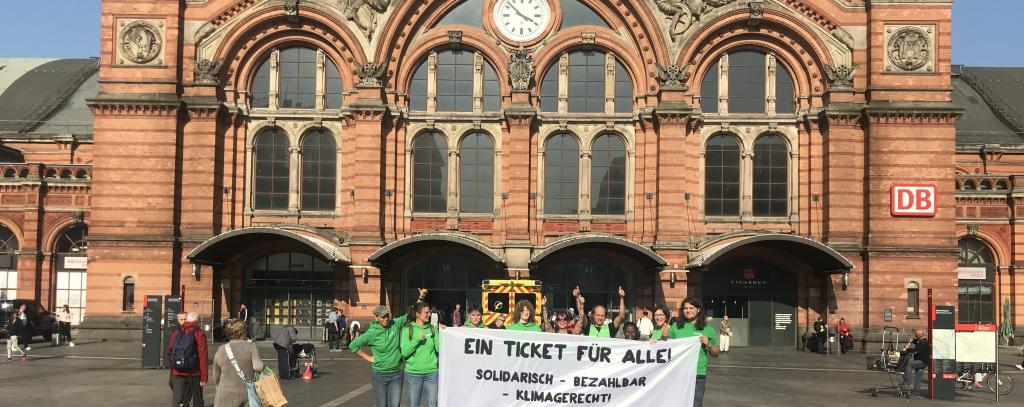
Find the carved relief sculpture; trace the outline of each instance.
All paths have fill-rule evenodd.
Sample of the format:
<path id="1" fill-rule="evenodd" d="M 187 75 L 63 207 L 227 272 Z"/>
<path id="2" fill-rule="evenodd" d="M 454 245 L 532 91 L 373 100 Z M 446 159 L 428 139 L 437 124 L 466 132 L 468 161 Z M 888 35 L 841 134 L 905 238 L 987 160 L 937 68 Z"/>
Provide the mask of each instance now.
<path id="1" fill-rule="evenodd" d="M 678 36 L 685 32 L 692 24 L 693 21 L 699 20 L 701 16 L 705 14 L 713 8 L 718 8 L 734 2 L 737 0 L 653 0 L 658 9 L 664 14 L 669 21 L 668 26 L 668 30 L 672 41 L 676 41 Z"/>
<path id="2" fill-rule="evenodd" d="M 835 89 L 853 89 L 853 83 L 854 71 L 859 66 L 855 65 L 852 67 L 841 65 L 833 68 L 831 65 L 824 65 L 824 69 L 829 82 L 830 88 Z"/>
<path id="3" fill-rule="evenodd" d="M 134 21 L 123 26 L 118 42 L 120 49 L 120 63 L 125 63 L 126 60 L 136 64 L 147 64 L 154 60 L 159 56 L 162 49 L 162 40 L 159 29 L 151 23 L 147 21 Z"/>
<path id="4" fill-rule="evenodd" d="M 689 71 L 690 64 L 689 63 L 681 67 L 674 65 L 657 65 L 658 71 L 658 79 L 663 89 L 670 90 L 688 90 L 686 83 L 689 79 L 691 75 Z"/>
<path id="5" fill-rule="evenodd" d="M 518 91 L 525 91 L 529 89 L 531 81 L 535 74 L 535 61 L 531 54 L 522 45 L 511 54 L 509 61 L 509 77 L 513 90 Z"/>
<path id="6" fill-rule="evenodd" d="M 283 5 L 287 16 L 298 16 L 298 4 L 299 0 L 283 0 Z"/>
<path id="7" fill-rule="evenodd" d="M 356 73 L 360 80 L 357 86 L 362 87 L 381 87 L 383 78 L 387 68 L 386 64 L 369 62 L 365 64 L 356 63 Z"/>
<path id="8" fill-rule="evenodd" d="M 832 32 L 832 36 L 837 40 L 843 44 L 850 50 L 854 50 L 855 46 L 855 41 L 851 34 L 843 28 L 837 27 Z"/>
<path id="9" fill-rule="evenodd" d="M 926 66 L 931 60 L 932 53 L 930 35 L 920 28 L 916 27 L 903 27 L 895 31 L 890 37 L 887 43 L 887 48 L 886 52 L 890 63 L 901 71 L 916 71 Z"/>
<path id="10" fill-rule="evenodd" d="M 385 13 L 390 5 L 392 0 L 339 0 L 342 9 L 342 13 L 346 20 L 351 21 L 362 31 L 368 40 L 372 39 L 377 23 L 377 15 Z"/>
<path id="11" fill-rule="evenodd" d="M 194 68 L 194 72 L 193 85 L 218 85 L 218 80 L 217 75 L 224 60 L 211 61 L 207 59 L 203 59 L 197 63 Z"/>

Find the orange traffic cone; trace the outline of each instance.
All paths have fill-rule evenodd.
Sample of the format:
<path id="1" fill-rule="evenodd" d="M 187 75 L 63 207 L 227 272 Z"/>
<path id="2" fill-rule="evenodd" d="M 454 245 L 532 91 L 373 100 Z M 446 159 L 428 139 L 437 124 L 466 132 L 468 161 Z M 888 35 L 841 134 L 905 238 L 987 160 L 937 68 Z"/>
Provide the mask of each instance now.
<path id="1" fill-rule="evenodd" d="M 313 377 L 312 364 L 307 362 L 305 370 L 302 375 L 302 379 L 306 380 L 310 380 L 314 378 Z"/>

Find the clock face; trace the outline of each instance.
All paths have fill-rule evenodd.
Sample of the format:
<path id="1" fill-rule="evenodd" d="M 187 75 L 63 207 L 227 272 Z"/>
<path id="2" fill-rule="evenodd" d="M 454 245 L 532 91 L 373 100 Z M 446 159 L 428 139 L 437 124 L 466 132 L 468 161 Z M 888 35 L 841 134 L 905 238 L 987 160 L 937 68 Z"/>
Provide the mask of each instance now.
<path id="1" fill-rule="evenodd" d="M 495 24 L 502 35 L 513 41 L 527 41 L 537 38 L 547 27 L 551 19 L 551 11 L 547 0 L 497 0 L 493 12 L 493 17 Z"/>

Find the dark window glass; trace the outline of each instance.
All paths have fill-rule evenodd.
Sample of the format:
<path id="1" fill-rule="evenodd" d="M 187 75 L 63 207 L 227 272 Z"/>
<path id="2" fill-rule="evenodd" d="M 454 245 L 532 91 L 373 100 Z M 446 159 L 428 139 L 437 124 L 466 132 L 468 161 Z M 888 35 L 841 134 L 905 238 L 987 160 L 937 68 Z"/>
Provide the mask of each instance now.
<path id="1" fill-rule="evenodd" d="M 542 112 L 557 112 L 558 108 L 558 81 L 559 77 L 558 72 L 558 63 L 556 60 L 548 69 L 543 78 L 540 88 L 540 107 Z"/>
<path id="2" fill-rule="evenodd" d="M 753 216 L 767 216 L 778 217 L 787 216 L 788 204 L 788 195 L 787 191 L 788 179 L 788 153 L 786 144 L 781 135 L 772 134 L 758 138 L 754 145 L 753 168 Z"/>
<path id="3" fill-rule="evenodd" d="M 265 108 L 269 107 L 269 93 L 270 71 L 270 62 L 268 58 L 260 67 L 255 74 L 251 90 L 251 106 L 255 108 Z"/>
<path id="4" fill-rule="evenodd" d="M 962 238 L 958 241 L 959 251 L 958 265 L 962 267 L 986 267 L 985 279 L 958 279 L 958 322 L 963 323 L 995 323 L 995 310 L 996 304 L 994 295 L 995 277 L 995 257 L 989 246 L 980 240 L 973 238 Z"/>
<path id="5" fill-rule="evenodd" d="M 341 77 L 337 67 L 330 59 L 327 59 L 325 65 L 325 108 L 334 109 L 340 108 L 342 105 L 342 91 L 343 93 Z"/>
<path id="6" fill-rule="evenodd" d="M 605 54 L 597 51 L 576 51 L 569 54 L 569 92 L 568 96 L 569 112 L 600 113 L 604 112 L 605 84 L 604 66 L 605 60 Z"/>
<path id="7" fill-rule="evenodd" d="M 425 133 L 416 137 L 413 142 L 413 210 L 419 212 L 446 212 L 447 174 L 447 144 L 443 136 L 438 133 Z"/>
<path id="8" fill-rule="evenodd" d="M 708 70 L 702 80 L 701 91 L 701 109 L 703 113 L 718 113 L 718 97 L 719 99 L 718 91 L 719 65 L 716 61 Z"/>
<path id="9" fill-rule="evenodd" d="M 481 133 L 473 133 L 464 137 L 460 145 L 460 211 L 470 213 L 487 213 L 493 211 L 493 181 L 494 177 L 493 166 L 493 142 L 489 135 Z"/>
<path id="10" fill-rule="evenodd" d="M 255 157 L 254 162 L 255 169 L 254 174 L 254 209 L 271 209 L 286 210 L 288 206 L 289 156 L 289 140 L 281 130 L 276 128 L 263 131 L 256 137 L 254 152 Z"/>
<path id="11" fill-rule="evenodd" d="M 705 157 L 705 216 L 739 216 L 739 191 L 740 179 L 739 175 L 740 153 L 739 147 L 735 138 L 728 135 L 717 135 L 708 140 Z"/>
<path id="12" fill-rule="evenodd" d="M 579 147 L 574 137 L 568 134 L 557 134 L 548 139 L 545 149 L 544 158 L 545 177 L 544 208 L 544 213 L 558 215 L 563 214 L 572 215 L 577 214 L 579 190 L 578 182 L 579 174 Z"/>
<path id="13" fill-rule="evenodd" d="M 446 50 L 438 53 L 437 60 L 437 111 L 454 111 L 467 112 L 472 111 L 473 105 L 473 53 L 461 50 Z"/>
<path id="14" fill-rule="evenodd" d="M 594 10 L 578 0 L 561 0 L 562 16 L 561 29 L 563 30 L 570 27 L 588 25 L 598 26 L 611 28 Z"/>
<path id="15" fill-rule="evenodd" d="M 794 85 L 791 76 L 786 68 L 781 63 L 776 63 L 777 68 L 776 73 L 775 87 L 776 91 L 776 113 L 795 113 L 795 108 Z"/>
<path id="16" fill-rule="evenodd" d="M 122 305 L 122 311 L 134 311 L 135 291 L 135 282 L 134 278 L 128 277 L 123 282 Z"/>
<path id="17" fill-rule="evenodd" d="M 302 166 L 301 203 L 301 210 L 330 211 L 335 210 L 336 180 L 336 161 L 337 153 L 336 144 L 333 134 L 324 129 L 316 129 L 306 133 L 302 140 L 301 149 Z"/>
<path id="18" fill-rule="evenodd" d="M 315 106 L 314 102 L 316 87 L 316 53 L 313 49 L 301 47 L 282 49 L 281 54 L 279 81 L 279 90 L 280 108 L 311 108 Z"/>
<path id="19" fill-rule="evenodd" d="M 501 91 L 498 77 L 493 67 L 488 63 L 483 63 L 483 111 L 498 111 L 501 107 Z"/>
<path id="20" fill-rule="evenodd" d="M 595 141 L 592 148 L 591 175 L 591 208 L 592 214 L 599 215 L 624 214 L 625 206 L 626 160 L 625 146 L 621 137 L 611 134 L 606 134 L 598 137 Z"/>
<path id="21" fill-rule="evenodd" d="M 919 317 L 919 305 L 920 289 L 916 287 L 916 283 L 913 283 L 914 287 L 908 288 L 907 291 L 907 316 L 915 317 Z"/>
<path id="22" fill-rule="evenodd" d="M 633 111 L 633 87 L 630 77 L 620 62 L 616 59 L 615 68 L 615 89 L 614 104 L 616 113 L 628 113 Z"/>
<path id="23" fill-rule="evenodd" d="M 742 51 L 729 54 L 729 71 L 728 75 L 729 81 L 729 113 L 765 113 L 765 104 L 766 98 L 765 93 L 766 59 L 765 55 L 757 52 Z"/>
<path id="24" fill-rule="evenodd" d="M 425 60 L 416 70 L 410 83 L 409 92 L 409 106 L 411 110 L 425 111 L 427 107 L 427 64 Z"/>
<path id="25" fill-rule="evenodd" d="M 484 7 L 484 0 L 467 0 L 452 9 L 446 14 L 441 19 L 435 26 L 440 26 L 448 24 L 463 24 L 483 30 L 481 11 Z"/>

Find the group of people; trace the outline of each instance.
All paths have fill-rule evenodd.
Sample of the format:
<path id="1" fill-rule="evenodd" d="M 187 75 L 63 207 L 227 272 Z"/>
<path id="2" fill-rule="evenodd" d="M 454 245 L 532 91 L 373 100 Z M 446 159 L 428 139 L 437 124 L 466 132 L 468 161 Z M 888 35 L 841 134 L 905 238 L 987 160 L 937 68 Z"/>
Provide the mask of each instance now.
<path id="1" fill-rule="evenodd" d="M 350 342 L 349 349 L 371 364 L 373 369 L 371 381 L 378 407 L 399 407 L 404 390 L 405 405 L 433 407 L 437 405 L 438 391 L 438 352 L 440 348 L 439 331 L 447 327 L 443 324 L 432 324 L 433 308 L 425 301 L 429 290 L 419 288 L 419 297 L 407 314 L 394 318 L 386 305 L 379 305 L 372 312 L 374 319 L 367 332 Z M 516 303 L 509 322 L 500 313 L 491 325 L 484 325 L 482 308 L 477 304 L 467 307 L 467 319 L 461 327 L 500 329 L 613 338 L 621 328 L 623 338 L 631 340 L 644 340 L 654 342 L 676 338 L 699 337 L 702 348 L 698 360 L 695 385 L 694 406 L 700 407 L 703 400 L 709 357 L 716 357 L 720 354 L 718 333 L 707 322 L 701 303 L 693 298 L 686 298 L 678 312 L 682 317 L 674 321 L 669 320 L 672 313 L 665 305 L 655 307 L 649 333 L 646 338 L 642 337 L 640 327 L 632 322 L 624 322 L 626 292 L 619 287 L 618 315 L 609 319 L 607 307 L 598 304 L 576 322 L 564 312 L 558 312 L 550 319 L 545 297 L 541 300 L 542 317 L 539 325 L 535 317 L 535 305 L 525 299 Z M 585 300 L 577 286 L 572 293 L 578 310 L 584 310 Z"/>
<path id="2" fill-rule="evenodd" d="M 34 335 L 35 327 L 26 312 L 27 305 L 21 304 L 14 312 L 11 316 L 8 326 L 8 331 L 9 335 L 6 346 L 6 361 L 12 361 L 12 353 L 20 354 L 20 358 L 23 362 L 28 360 L 27 351 L 31 350 L 31 339 Z M 68 305 L 66 304 L 56 312 L 57 333 L 60 345 L 75 346 L 71 339 L 71 313 Z"/>
<path id="3" fill-rule="evenodd" d="M 828 345 L 829 337 L 828 326 L 824 321 L 820 314 L 813 325 L 814 335 L 813 333 L 814 347 L 808 346 L 810 350 L 823 354 L 828 351 Z M 844 318 L 840 318 L 835 331 L 838 338 L 841 353 L 845 354 L 853 349 L 853 338 L 851 330 Z"/>

